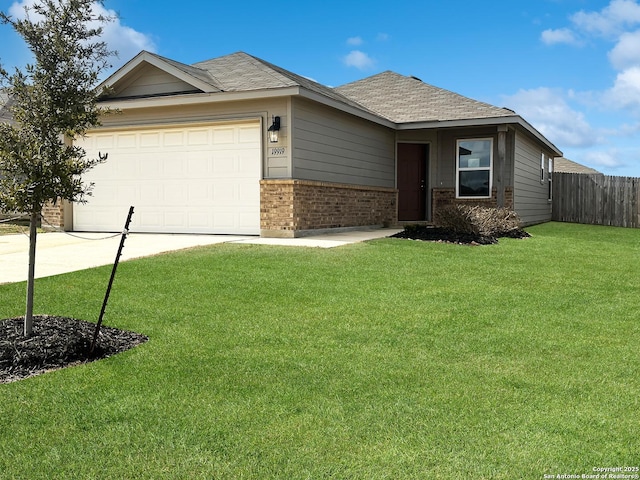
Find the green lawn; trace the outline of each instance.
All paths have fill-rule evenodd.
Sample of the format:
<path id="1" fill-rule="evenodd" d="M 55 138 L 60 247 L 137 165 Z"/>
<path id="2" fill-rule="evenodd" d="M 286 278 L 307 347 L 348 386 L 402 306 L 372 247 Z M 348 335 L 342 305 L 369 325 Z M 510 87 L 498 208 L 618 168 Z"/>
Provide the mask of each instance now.
<path id="1" fill-rule="evenodd" d="M 529 228 L 532 238 L 521 240 L 501 239 L 498 245 L 476 247 L 386 239 L 331 249 L 314 249 L 225 244 L 121 263 L 104 323 L 146 334 L 150 342 L 112 358 L 0 386 L 0 478 L 148 479 L 324 479 L 542 479 L 544 475 L 593 474 L 593 468 L 640 465 L 640 230 L 552 223 Z M 106 267 L 36 281 L 36 312 L 93 320 L 97 319 L 110 270 Z M 0 285 L 0 319 L 23 314 L 25 284 Z"/>

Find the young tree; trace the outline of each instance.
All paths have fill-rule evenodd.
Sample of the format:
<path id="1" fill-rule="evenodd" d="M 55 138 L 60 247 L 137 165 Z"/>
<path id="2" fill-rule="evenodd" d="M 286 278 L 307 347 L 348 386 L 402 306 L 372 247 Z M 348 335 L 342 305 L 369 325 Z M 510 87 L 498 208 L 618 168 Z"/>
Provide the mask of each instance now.
<path id="1" fill-rule="evenodd" d="M 14 122 L 0 124 L 0 211 L 18 211 L 30 214 L 29 269 L 24 334 L 28 336 L 32 335 L 36 236 L 36 222 L 45 203 L 65 200 L 84 202 L 92 187 L 82 182 L 81 175 L 97 164 L 106 160 L 106 153 L 95 159 L 87 159 L 84 149 L 73 145 L 73 139 L 99 124 L 99 116 L 107 112 L 96 104 L 100 94 L 96 89 L 100 73 L 111 66 L 107 63 L 113 54 L 100 39 L 103 25 L 113 19 L 94 14 L 92 5 L 103 4 L 102 0 L 37 0 L 32 7 L 25 6 L 25 17 L 18 20 L 0 11 L 0 22 L 11 25 L 24 40 L 33 54 L 34 63 L 10 73 L 0 66 L 0 82 L 11 99 L 11 111 Z"/>

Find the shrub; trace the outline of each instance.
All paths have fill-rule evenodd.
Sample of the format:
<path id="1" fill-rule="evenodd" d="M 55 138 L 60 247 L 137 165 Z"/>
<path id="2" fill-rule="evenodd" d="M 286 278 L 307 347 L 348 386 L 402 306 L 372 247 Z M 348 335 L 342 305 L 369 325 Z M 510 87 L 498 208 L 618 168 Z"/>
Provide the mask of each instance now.
<path id="1" fill-rule="evenodd" d="M 452 205 L 441 209 L 436 212 L 434 219 L 436 226 L 448 229 L 454 232 L 464 234 L 478 235 L 486 237 L 496 237 L 511 236 L 516 232 L 520 232 L 520 219 L 515 211 L 505 208 L 490 208 L 474 205 Z"/>

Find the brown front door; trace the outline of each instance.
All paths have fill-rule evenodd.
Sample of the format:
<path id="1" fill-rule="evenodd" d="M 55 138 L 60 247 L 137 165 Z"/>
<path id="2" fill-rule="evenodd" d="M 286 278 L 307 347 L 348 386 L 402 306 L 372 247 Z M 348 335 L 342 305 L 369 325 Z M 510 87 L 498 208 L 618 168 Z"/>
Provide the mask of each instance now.
<path id="1" fill-rule="evenodd" d="M 398 168 L 397 179 L 399 194 L 398 217 L 398 221 L 423 221 L 427 219 L 426 215 L 427 211 L 427 171 L 429 146 L 425 144 L 421 144 L 399 143 L 397 152 Z"/>

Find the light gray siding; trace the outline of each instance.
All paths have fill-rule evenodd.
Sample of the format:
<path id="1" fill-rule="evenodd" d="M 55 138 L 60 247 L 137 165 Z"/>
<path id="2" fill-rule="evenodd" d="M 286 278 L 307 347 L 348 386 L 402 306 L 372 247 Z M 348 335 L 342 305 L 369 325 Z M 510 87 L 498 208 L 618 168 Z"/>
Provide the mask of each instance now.
<path id="1" fill-rule="evenodd" d="M 293 151 L 293 168 L 292 177 L 298 179 L 372 186 L 395 187 L 395 132 L 390 129 L 304 99 L 294 98 L 292 102 L 292 121 L 291 143 Z"/>
<path id="2" fill-rule="evenodd" d="M 548 189 L 547 176 L 541 183 L 541 156 L 543 152 L 547 156 L 553 152 L 542 151 L 541 146 L 520 132 L 516 132 L 515 143 L 515 167 L 514 198 L 514 208 L 519 215 L 523 223 L 527 225 L 546 222 L 551 220 L 552 210 L 552 205 L 548 198 Z"/>
<path id="3" fill-rule="evenodd" d="M 114 98 L 121 98 L 160 95 L 172 93 L 181 93 L 198 91 L 193 86 L 158 68 L 150 65 L 145 65 L 139 69 L 137 73 L 127 85 L 117 91 Z"/>

